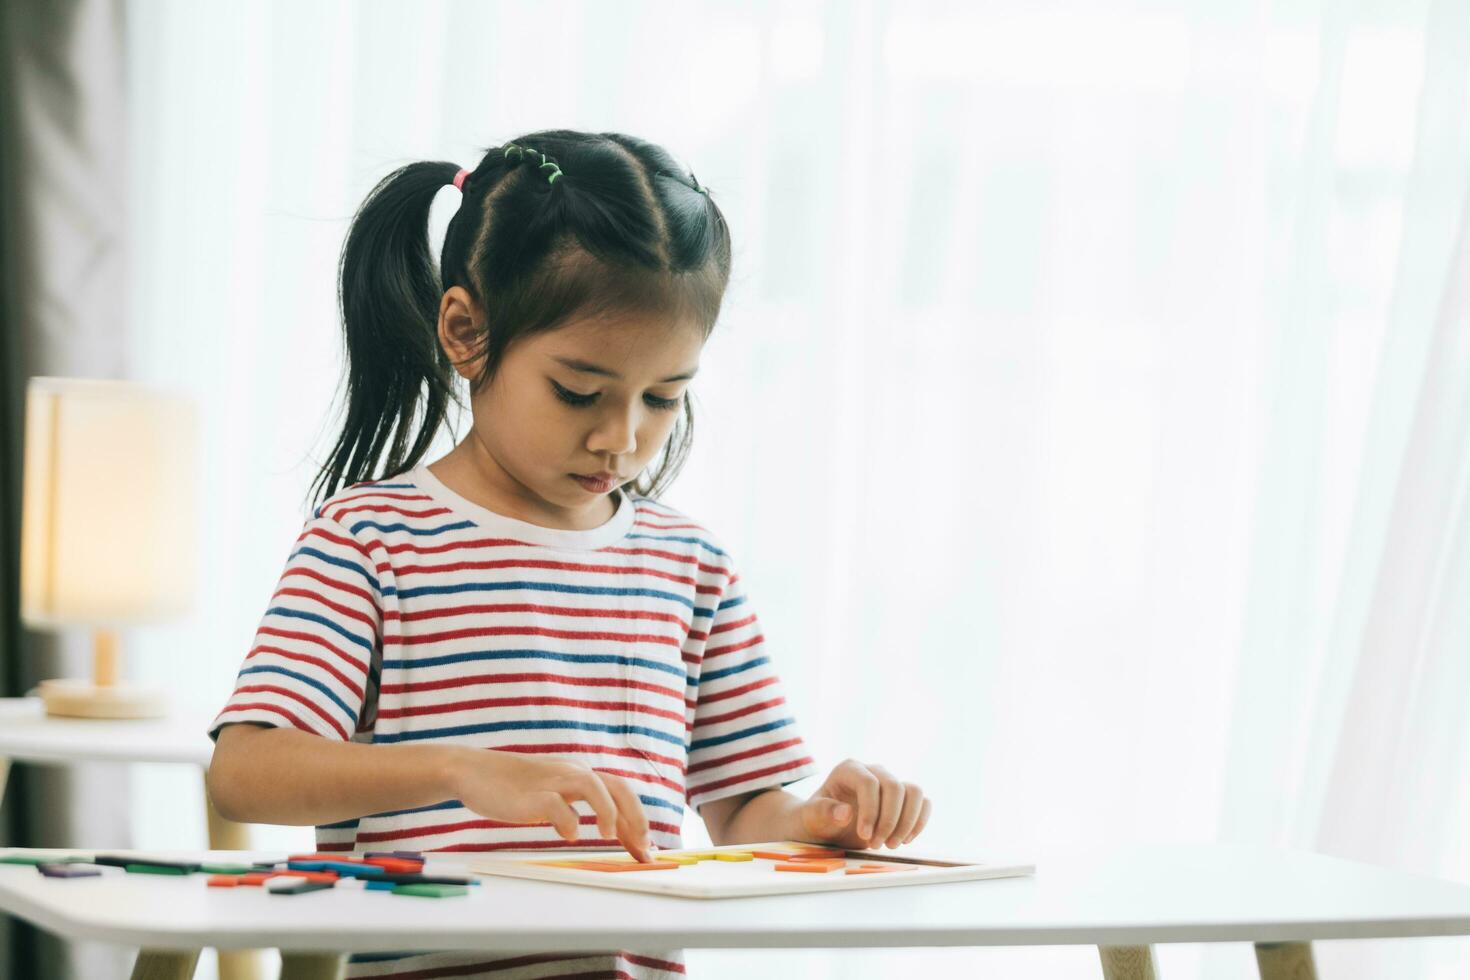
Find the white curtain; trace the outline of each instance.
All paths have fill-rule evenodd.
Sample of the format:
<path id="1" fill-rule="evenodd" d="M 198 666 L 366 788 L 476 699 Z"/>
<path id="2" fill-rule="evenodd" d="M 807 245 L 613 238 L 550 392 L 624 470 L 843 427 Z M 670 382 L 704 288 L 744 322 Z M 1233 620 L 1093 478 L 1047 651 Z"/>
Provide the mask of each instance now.
<path id="1" fill-rule="evenodd" d="M 1470 881 L 1470 613 L 1470 358 L 1466 198 L 1470 7 L 1459 0 L 1305 2 L 679 3 L 159 3 L 128 7 L 135 266 L 128 310 L 130 361 L 139 377 L 194 385 L 206 403 L 207 587 L 192 620 L 135 637 L 136 664 L 206 707 L 222 702 L 299 524 L 313 459 L 330 441 L 340 354 L 333 273 L 348 218 L 376 179 L 409 159 L 475 162 L 484 148 L 546 126 L 625 131 L 665 144 L 710 187 L 733 226 L 737 265 L 721 323 L 703 356 L 695 455 L 667 499 L 718 531 L 735 551 L 802 728 L 824 768 L 853 755 L 918 781 L 936 801 L 924 847 L 1030 858 L 1136 841 L 1239 841 L 1309 849 Z M 705 978 L 779 968 L 818 977 L 876 977 L 915 969 L 1039 977 L 1092 975 L 1093 948 L 864 952 L 691 952 L 691 972 Z M 1318 944 L 1324 976 L 1451 976 L 1470 965 L 1470 941 Z M 176 840 L 198 786 L 159 771 L 133 808 L 143 843 Z M 1253 970 L 1249 946 L 1159 948 L 1165 976 L 1223 978 Z M 459 199 L 446 190 L 437 235 Z"/>

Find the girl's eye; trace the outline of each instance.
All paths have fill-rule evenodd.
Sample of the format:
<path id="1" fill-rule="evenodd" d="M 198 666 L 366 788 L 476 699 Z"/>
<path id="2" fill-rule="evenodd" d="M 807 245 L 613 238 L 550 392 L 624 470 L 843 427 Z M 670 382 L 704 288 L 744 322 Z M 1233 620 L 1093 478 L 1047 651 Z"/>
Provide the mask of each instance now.
<path id="1" fill-rule="evenodd" d="M 591 404 L 597 398 L 596 394 L 587 395 L 574 392 L 552 380 L 553 391 L 559 399 L 567 404 L 577 407 L 584 407 Z M 665 399 L 647 393 L 644 397 L 645 402 L 652 408 L 663 411 L 668 411 L 678 409 L 682 398 Z"/>
<path id="2" fill-rule="evenodd" d="M 565 388 L 553 380 L 552 383 L 554 391 L 558 398 L 567 404 L 580 407 L 591 404 L 595 399 L 596 395 L 585 395 L 576 393 Z"/>

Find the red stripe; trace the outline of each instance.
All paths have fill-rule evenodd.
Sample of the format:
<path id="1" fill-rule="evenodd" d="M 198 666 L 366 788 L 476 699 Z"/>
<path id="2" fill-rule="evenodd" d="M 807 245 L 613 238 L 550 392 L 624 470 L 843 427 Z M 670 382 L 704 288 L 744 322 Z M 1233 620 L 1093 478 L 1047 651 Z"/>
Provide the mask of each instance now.
<path id="1" fill-rule="evenodd" d="M 465 548 L 531 547 L 525 542 L 509 538 L 490 538 L 448 542 L 435 545 L 423 545 L 410 541 L 394 544 L 382 544 L 390 555 L 404 553 L 423 555 L 444 553 Z"/>
<path id="2" fill-rule="evenodd" d="M 272 712 L 282 716 L 294 727 L 304 732 L 315 735 L 320 735 L 317 731 L 289 711 L 277 705 L 266 703 L 245 703 L 228 705 L 221 711 L 221 715 L 233 712 L 243 712 L 253 710 L 262 710 Z"/>
<path id="3" fill-rule="evenodd" d="M 552 697 L 526 697 L 488 698 L 432 704 L 418 705 L 402 708 L 380 708 L 378 715 L 379 719 L 428 715 L 485 708 L 530 706 L 562 706 L 598 710 L 627 711 L 669 719 L 684 724 L 686 720 L 685 713 L 660 709 L 634 702 L 611 702 Z"/>
<path id="4" fill-rule="evenodd" d="M 306 706 L 331 726 L 341 737 L 343 741 L 347 741 L 350 737 L 343 726 L 323 708 L 315 702 L 308 699 L 296 691 L 275 685 L 256 684 L 240 686 L 236 688 L 235 694 L 252 693 L 273 693 L 288 697 Z"/>
<path id="5" fill-rule="evenodd" d="M 651 634 L 635 634 L 604 631 L 585 631 L 563 630 L 526 625 L 522 626 L 498 626 L 470 627 L 433 633 L 384 635 L 382 642 L 385 647 L 392 645 L 411 645 L 474 637 L 497 636 L 544 636 L 562 639 L 607 641 L 629 643 L 647 642 L 680 648 L 682 640 L 674 637 Z"/>
<path id="6" fill-rule="evenodd" d="M 617 575 L 647 575 L 686 585 L 696 584 L 694 578 L 644 566 L 625 566 L 599 565 L 524 558 L 477 561 L 463 561 L 434 565 L 401 565 L 396 570 L 398 575 L 417 574 L 430 574 L 476 570 L 513 569 L 543 569 L 573 572 L 598 573 Z"/>
<path id="7" fill-rule="evenodd" d="M 778 678 L 773 675 L 766 678 L 737 687 L 715 693 L 705 694 L 701 688 L 697 703 L 704 705 L 735 697 L 763 687 L 777 683 Z"/>
<path id="8" fill-rule="evenodd" d="M 783 764 L 749 772 L 693 787 L 688 790 L 688 800 L 692 801 L 693 797 L 702 793 L 810 764 L 814 761 L 809 757 L 804 757 L 799 759 Z"/>
<path id="9" fill-rule="evenodd" d="M 786 703 L 784 697 L 778 697 L 772 700 L 751 704 L 725 714 L 698 718 L 698 725 L 710 725 L 736 719 L 762 710 Z"/>
<path id="10" fill-rule="evenodd" d="M 525 827 L 529 824 L 489 820 L 484 818 L 445 824 L 437 824 L 405 829 L 374 832 L 358 832 L 356 840 L 360 843 L 374 843 L 411 838 L 437 836 L 468 830 Z M 681 829 L 678 825 L 649 820 L 649 829 L 677 835 Z M 615 846 L 621 843 L 616 840 L 595 839 L 578 841 L 582 847 Z M 596 814 L 580 815 L 579 824 L 595 826 L 597 822 Z M 547 821 L 537 821 L 528 826 L 551 826 Z M 443 848 L 450 851 L 455 848 Z"/>
<path id="11" fill-rule="evenodd" d="M 431 517 L 451 513 L 449 508 L 440 506 L 421 510 L 412 510 L 397 505 L 387 504 L 362 504 L 352 507 L 343 507 L 327 515 L 339 523 L 344 523 L 342 518 L 349 514 L 360 512 L 389 513 L 412 517 Z"/>
<path id="12" fill-rule="evenodd" d="M 554 754 L 600 754 L 631 758 L 644 758 L 675 769 L 682 774 L 684 770 L 683 760 L 630 748 L 622 748 L 586 743 L 547 743 L 545 744 L 518 744 L 494 746 L 494 751 L 518 752 L 529 754 L 549 753 Z"/>
<path id="13" fill-rule="evenodd" d="M 720 767 L 735 762 L 800 744 L 800 738 L 793 738 L 786 741 L 758 746 L 732 754 L 701 762 L 691 765 L 688 770 L 690 774 L 701 771 Z"/>
<path id="14" fill-rule="evenodd" d="M 365 664 L 344 651 L 322 636 L 297 630 L 289 630 L 263 625 L 257 629 L 257 637 L 264 635 L 304 641 L 326 649 L 341 661 L 353 667 L 355 671 L 361 673 L 368 669 Z"/>
<path id="15" fill-rule="evenodd" d="M 739 643 L 726 646 L 706 649 L 704 656 L 707 661 L 712 657 L 739 651 L 753 646 L 763 642 L 763 634 L 758 634 L 753 637 Z"/>
<path id="16" fill-rule="evenodd" d="M 272 598 L 285 595 L 298 597 L 314 601 L 344 616 L 361 622 L 376 635 L 377 625 L 374 619 L 361 611 L 333 601 L 326 598 L 317 593 L 302 589 L 288 588 L 280 588 L 273 594 Z"/>
<path id="17" fill-rule="evenodd" d="M 599 767 L 593 767 L 596 771 L 603 772 L 638 781 L 662 786 L 678 794 L 683 794 L 685 790 L 684 784 L 658 775 L 627 770 Z"/>
<path id="18" fill-rule="evenodd" d="M 306 654 L 297 653 L 273 646 L 259 645 L 250 650 L 245 659 L 247 662 L 258 653 L 270 653 L 292 661 L 308 663 L 325 671 L 340 682 L 358 699 L 362 699 L 364 695 L 360 685 L 325 660 Z"/>
<path id="19" fill-rule="evenodd" d="M 425 609 L 404 614 L 394 611 L 387 612 L 384 618 L 411 621 L 466 615 L 476 615 L 502 613 L 527 613 L 577 617 L 604 618 L 647 619 L 672 623 L 680 627 L 681 632 L 688 634 L 690 624 L 684 619 L 671 613 L 648 610 L 564 607 L 526 603 L 492 603 L 490 604 L 464 605 Z"/>
<path id="20" fill-rule="evenodd" d="M 614 678 L 584 678 L 545 673 L 524 673 L 489 674 L 396 684 L 383 683 L 379 691 L 383 694 L 396 694 L 467 687 L 479 684 L 543 682 L 561 683 L 573 686 L 614 687 L 626 690 L 639 690 L 674 698 L 685 704 L 683 693 L 650 683 Z"/>
<path id="21" fill-rule="evenodd" d="M 284 572 L 281 578 L 282 583 L 290 576 L 305 576 L 331 587 L 359 598 L 371 606 L 376 606 L 376 598 L 366 590 L 361 589 L 323 574 L 313 569 L 305 567 L 291 567 Z"/>
<path id="22" fill-rule="evenodd" d="M 415 494 L 381 491 L 356 494 L 352 496 L 341 496 L 333 499 L 330 505 L 334 506 L 362 499 L 390 499 L 412 501 L 427 501 L 433 499 L 427 494 Z"/>
<path id="23" fill-rule="evenodd" d="M 730 622 L 715 626 L 710 630 L 710 634 L 726 632 L 732 630 L 737 629 L 755 622 L 757 617 L 753 613 L 744 619 Z"/>
<path id="24" fill-rule="evenodd" d="M 718 566 L 705 564 L 695 555 L 685 555 L 650 547 L 626 547 L 608 546 L 597 550 L 601 553 L 656 557 L 683 564 L 694 564 L 699 571 L 724 577 L 728 576 L 728 571 Z"/>
<path id="25" fill-rule="evenodd" d="M 709 533 L 703 526 L 693 523 L 669 524 L 662 524 L 646 520 L 635 520 L 634 526 L 638 526 L 659 529 L 691 529 L 696 530 L 706 537 L 710 536 Z"/>
<path id="26" fill-rule="evenodd" d="M 320 527 L 311 527 L 299 538 L 298 542 L 308 537 L 319 537 L 336 544 L 353 549 L 371 563 L 373 561 L 365 546 L 350 536 L 345 537 L 334 534 Z"/>

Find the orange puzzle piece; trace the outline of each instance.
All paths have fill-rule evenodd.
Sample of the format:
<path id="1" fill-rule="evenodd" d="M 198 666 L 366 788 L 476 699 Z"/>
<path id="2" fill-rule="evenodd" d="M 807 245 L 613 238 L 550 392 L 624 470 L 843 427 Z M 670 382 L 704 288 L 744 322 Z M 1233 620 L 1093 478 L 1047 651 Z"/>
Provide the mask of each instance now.
<path id="1" fill-rule="evenodd" d="M 846 863 L 844 859 L 806 859 L 808 860 L 779 863 L 774 866 L 776 871 L 795 871 L 819 873 L 826 873 L 844 867 Z"/>
<path id="2" fill-rule="evenodd" d="M 633 861 L 620 862 L 606 861 L 586 861 L 570 863 L 566 866 L 587 870 L 613 872 L 677 869 L 682 866 L 678 862 L 654 860 L 650 862 L 641 863 Z"/>

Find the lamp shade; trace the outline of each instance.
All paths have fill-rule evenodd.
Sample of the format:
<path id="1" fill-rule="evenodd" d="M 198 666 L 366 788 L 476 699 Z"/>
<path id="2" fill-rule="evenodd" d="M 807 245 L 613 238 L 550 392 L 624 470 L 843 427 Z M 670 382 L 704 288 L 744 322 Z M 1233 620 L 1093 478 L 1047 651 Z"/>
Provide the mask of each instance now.
<path id="1" fill-rule="evenodd" d="M 32 377 L 27 388 L 23 493 L 21 613 L 28 626 L 120 625 L 164 619 L 184 612 L 192 600 L 195 578 L 197 414 L 191 398 L 130 382 Z"/>

